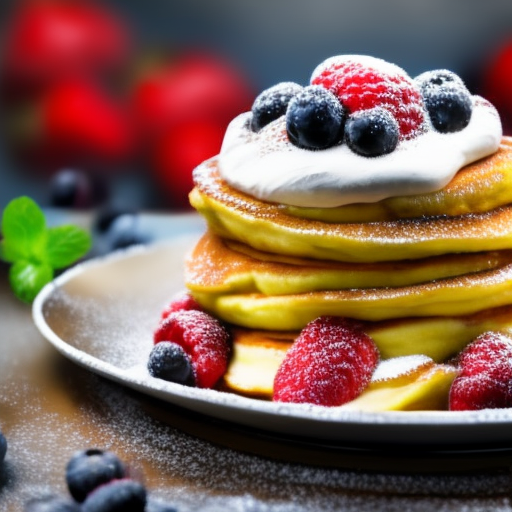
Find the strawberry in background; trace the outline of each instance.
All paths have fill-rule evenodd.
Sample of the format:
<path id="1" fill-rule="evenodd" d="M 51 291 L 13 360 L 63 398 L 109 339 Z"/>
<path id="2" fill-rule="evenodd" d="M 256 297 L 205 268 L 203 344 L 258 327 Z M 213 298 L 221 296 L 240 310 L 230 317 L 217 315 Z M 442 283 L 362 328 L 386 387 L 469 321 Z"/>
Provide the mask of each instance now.
<path id="1" fill-rule="evenodd" d="M 219 153 L 224 133 L 228 124 L 235 116 L 250 109 L 254 96 L 253 90 L 244 76 L 236 67 L 217 56 L 200 52 L 182 55 L 146 69 L 139 77 L 134 86 L 132 101 L 134 115 L 145 155 L 155 179 L 173 208 L 182 209 L 189 207 L 188 194 L 192 188 L 192 170 L 203 161 Z"/>
<path id="2" fill-rule="evenodd" d="M 484 70 L 482 75 L 481 94 L 492 103 L 498 110 L 500 114 L 505 134 L 512 134 L 512 39 L 501 45 L 493 54 Z"/>
<path id="3" fill-rule="evenodd" d="M 3 87 L 9 97 L 18 97 L 39 92 L 43 88 L 73 76 L 97 76 L 118 71 L 127 63 L 130 56 L 130 32 L 118 15 L 110 11 L 102 5 L 90 1 L 40 0 L 28 0 L 16 4 L 4 35 L 3 59 L 1 72 Z"/>
<path id="4" fill-rule="evenodd" d="M 109 95 L 104 88 L 92 80 L 78 78 L 64 80 L 49 87 L 40 95 L 28 104 L 23 106 L 23 116 L 17 116 L 16 127 L 11 126 L 10 139 L 13 148 L 25 160 L 36 163 L 39 168 L 56 168 L 67 165 L 97 165 L 111 170 L 122 163 L 126 163 L 133 154 L 135 146 L 135 139 L 131 117 L 120 100 Z"/>

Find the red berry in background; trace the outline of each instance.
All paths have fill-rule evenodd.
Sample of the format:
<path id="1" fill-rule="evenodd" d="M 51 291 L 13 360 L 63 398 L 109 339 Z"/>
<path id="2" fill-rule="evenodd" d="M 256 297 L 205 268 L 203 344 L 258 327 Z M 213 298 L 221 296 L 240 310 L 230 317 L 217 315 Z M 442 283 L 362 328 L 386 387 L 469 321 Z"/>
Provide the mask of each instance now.
<path id="1" fill-rule="evenodd" d="M 118 15 L 100 4 L 90 1 L 35 0 L 23 1 L 16 5 L 12 17 L 9 21 L 3 49 L 2 79 L 15 93 L 21 90 L 36 91 L 69 76 L 101 74 L 120 69 L 128 60 L 130 48 L 130 35 L 128 29 Z"/>
<path id="2" fill-rule="evenodd" d="M 152 162 L 155 178 L 162 188 L 166 197 L 166 202 L 176 209 L 186 209 L 190 208 L 188 196 L 193 187 L 192 170 L 203 161 L 218 154 L 220 149 L 226 128 L 224 124 L 207 118 L 186 120 L 178 124 L 169 127 L 155 143 Z"/>
<path id="3" fill-rule="evenodd" d="M 196 379 L 197 386 L 203 388 L 212 388 L 224 374 L 227 368 L 230 351 L 229 341 L 230 337 L 228 332 L 217 319 L 202 311 L 194 310 L 181 310 L 172 313 L 162 320 L 154 334 L 154 344 L 169 341 L 177 344 L 190 356 Z"/>
<path id="4" fill-rule="evenodd" d="M 168 62 L 155 66 L 140 77 L 134 87 L 132 99 L 133 112 L 142 142 L 156 180 L 168 204 L 177 209 L 189 208 L 188 194 L 192 188 L 192 170 L 204 160 L 218 154 L 226 128 L 231 120 L 239 114 L 250 109 L 254 96 L 253 90 L 244 75 L 232 64 L 219 57 L 202 53 L 189 53 Z"/>
<path id="5" fill-rule="evenodd" d="M 495 106 L 500 114 L 502 121 L 505 133 L 512 133 L 512 40 L 501 46 L 490 58 L 482 73 L 481 94 Z"/>
<path id="6" fill-rule="evenodd" d="M 460 372 L 452 384 L 449 397 L 449 410 L 477 410 L 489 408 L 512 408 L 512 338 L 504 333 L 494 332 L 486 332 L 475 339 L 459 356 L 459 362 Z"/>
<path id="7" fill-rule="evenodd" d="M 132 104 L 136 119 L 142 135 L 152 139 L 165 131 L 171 125 L 179 124 L 190 119 L 202 119 L 209 118 L 217 121 L 226 127 L 230 120 L 238 114 L 250 109 L 254 96 L 253 90 L 244 75 L 232 64 L 219 57 L 203 53 L 188 53 L 158 64 L 149 69 L 140 76 L 134 86 Z"/>
<path id="8" fill-rule="evenodd" d="M 395 118 L 399 126 L 401 138 L 406 139 L 414 138 L 422 129 L 425 119 L 425 112 L 421 92 L 417 84 L 400 67 L 376 58 L 365 56 L 352 56 L 348 55 L 330 58 L 316 68 L 311 79 L 311 84 L 323 86 L 335 94 L 350 114 L 358 111 L 381 107 L 390 112 Z"/>
<path id="9" fill-rule="evenodd" d="M 85 163 L 98 163 L 104 165 L 110 165 L 124 162 L 133 154 L 134 142 L 134 135 L 130 116 L 122 104 L 110 96 L 98 85 L 92 81 L 75 79 L 64 81 L 51 87 L 30 106 L 30 125 L 26 133 L 17 133 L 19 151 L 38 156 L 49 165 L 79 165 Z"/>
<path id="10" fill-rule="evenodd" d="M 275 376 L 273 400 L 281 402 L 304 403 L 326 406 L 339 406 L 356 398 L 370 381 L 379 359 L 379 353 L 373 341 L 363 330 L 358 322 L 341 317 L 331 317 L 325 316 L 312 321 L 304 328 L 287 353 Z"/>

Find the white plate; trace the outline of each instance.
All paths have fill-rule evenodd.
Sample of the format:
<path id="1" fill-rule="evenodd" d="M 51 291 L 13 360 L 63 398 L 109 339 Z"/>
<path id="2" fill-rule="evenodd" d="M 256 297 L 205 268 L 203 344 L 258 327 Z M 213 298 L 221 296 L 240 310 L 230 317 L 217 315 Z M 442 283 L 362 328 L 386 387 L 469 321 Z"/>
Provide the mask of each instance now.
<path id="1" fill-rule="evenodd" d="M 170 234 L 177 234 L 166 242 L 145 248 L 137 248 L 86 262 L 67 271 L 43 289 L 34 302 L 33 315 L 38 329 L 64 356 L 98 374 L 146 394 L 212 417 L 264 430 L 271 433 L 299 436 L 326 442 L 367 444 L 390 443 L 421 446 L 448 445 L 452 448 L 470 444 L 510 444 L 512 440 L 512 409 L 474 412 L 403 412 L 365 413 L 313 406 L 273 403 L 216 391 L 186 387 L 150 377 L 144 367 L 152 345 L 152 333 L 158 322 L 161 310 L 174 294 L 182 289 L 183 258 L 198 237 L 202 225 L 197 221 L 186 223 L 182 217 L 170 217 L 168 221 Z M 185 227 L 193 234 L 182 235 Z"/>

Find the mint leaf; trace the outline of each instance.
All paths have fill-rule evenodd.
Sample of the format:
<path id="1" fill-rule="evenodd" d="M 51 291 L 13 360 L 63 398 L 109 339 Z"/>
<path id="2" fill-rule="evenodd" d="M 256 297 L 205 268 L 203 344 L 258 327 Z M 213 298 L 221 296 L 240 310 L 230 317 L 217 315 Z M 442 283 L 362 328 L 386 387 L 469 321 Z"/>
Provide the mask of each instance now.
<path id="1" fill-rule="evenodd" d="M 16 261 L 10 268 L 9 275 L 9 280 L 12 288 L 16 296 L 21 300 L 28 303 L 32 302 L 41 289 L 49 282 L 53 279 L 53 270 L 50 265 L 42 263 L 35 263 L 24 260 Z"/>
<path id="2" fill-rule="evenodd" d="M 71 225 L 66 225 L 49 228 L 47 232 L 47 238 L 46 261 L 53 269 L 60 269 L 69 266 L 88 252 L 92 244 L 90 235 L 84 230 L 78 227 Z"/>
<path id="3" fill-rule="evenodd" d="M 44 214 L 37 204 L 31 199 L 25 196 L 12 200 L 6 207 L 3 214 L 1 228 L 3 236 L 1 256 L 6 261 L 11 263 L 21 259 L 28 260 L 39 260 L 44 259 L 44 255 L 46 236 L 46 224 Z"/>

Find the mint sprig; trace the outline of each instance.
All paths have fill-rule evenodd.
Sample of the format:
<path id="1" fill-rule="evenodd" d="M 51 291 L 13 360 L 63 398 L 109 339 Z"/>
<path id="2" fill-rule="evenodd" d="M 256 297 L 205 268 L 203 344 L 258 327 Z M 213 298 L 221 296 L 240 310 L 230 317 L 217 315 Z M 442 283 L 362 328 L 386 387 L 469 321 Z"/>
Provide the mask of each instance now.
<path id="1" fill-rule="evenodd" d="M 0 243 L 0 259 L 11 264 L 9 271 L 9 281 L 16 296 L 23 301 L 28 303 L 32 302 L 41 289 L 53 279 L 56 270 L 69 266 L 85 255 L 91 247 L 91 238 L 88 232 L 76 226 L 68 225 L 53 227 L 47 227 L 44 213 L 34 201 L 28 197 L 24 196 L 12 200 L 6 207 L 3 213 L 1 225 L 1 230 L 3 237 Z"/>

